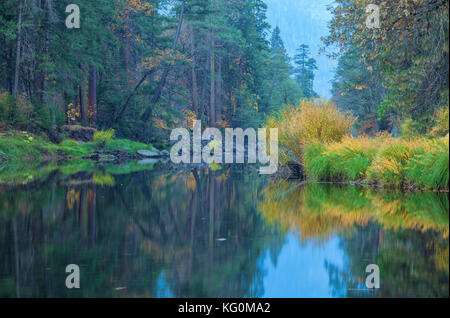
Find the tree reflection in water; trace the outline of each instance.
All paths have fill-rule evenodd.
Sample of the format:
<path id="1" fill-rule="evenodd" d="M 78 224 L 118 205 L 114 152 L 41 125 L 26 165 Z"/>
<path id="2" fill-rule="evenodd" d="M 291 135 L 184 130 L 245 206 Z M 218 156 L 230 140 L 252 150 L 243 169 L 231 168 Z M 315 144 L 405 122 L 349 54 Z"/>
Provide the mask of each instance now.
<path id="1" fill-rule="evenodd" d="M 265 283 L 267 257 L 276 269 L 278 260 L 289 234 L 297 233 L 299 250 L 305 244 L 312 244 L 318 249 L 329 240 L 337 237 L 345 258 L 345 266 L 337 266 L 332 260 L 324 262 L 333 296 L 340 297 L 369 295 L 364 289 L 365 266 L 374 262 L 381 268 L 382 287 L 374 296 L 448 296 L 448 197 L 434 193 L 392 193 L 345 186 L 310 184 L 303 186 L 282 182 L 274 182 L 253 172 L 225 168 L 219 172 L 203 169 L 181 173 L 159 170 L 111 175 L 104 171 L 80 172 L 70 176 L 52 173 L 46 181 L 32 182 L 18 186 L 0 186 L 0 297 L 261 297 L 267 294 Z M 81 290 L 68 290 L 65 286 L 65 266 L 73 263 L 81 266 Z M 297 287 L 307 291 L 308 286 Z"/>
<path id="2" fill-rule="evenodd" d="M 449 227 L 449 203 L 447 193 L 425 193 L 421 192 L 405 193 L 370 189 L 346 185 L 312 184 L 301 186 L 282 181 L 270 183 L 264 190 L 260 207 L 270 224 L 279 224 L 284 231 L 295 230 L 299 235 L 301 244 L 311 243 L 320 245 L 337 235 L 340 239 L 340 247 L 345 251 L 346 261 L 343 269 L 328 262 L 324 263 L 329 272 L 329 280 L 335 297 L 362 297 L 369 296 L 392 297 L 428 297 L 448 295 L 449 263 L 449 247 L 448 243 Z M 369 292 L 365 286 L 366 275 L 365 269 L 368 264 L 376 264 L 380 267 L 382 287 L 375 292 Z"/>
<path id="3" fill-rule="evenodd" d="M 0 187 L 0 245 L 2 252 L 0 267 L 0 296 L 51 297 L 82 296 L 86 297 L 133 296 L 157 297 L 162 295 L 181 297 L 258 297 L 263 294 L 262 283 L 263 273 L 258 266 L 258 259 L 269 246 L 281 246 L 275 228 L 266 225 L 264 217 L 255 210 L 264 179 L 238 171 L 213 172 L 205 169 L 188 173 L 145 172 L 116 176 L 114 181 L 102 174 L 83 173 L 64 179 L 54 176 L 44 184 L 29 184 L 24 187 Z M 65 266 L 71 263 L 80 264 L 83 287 L 78 291 L 65 289 Z"/>

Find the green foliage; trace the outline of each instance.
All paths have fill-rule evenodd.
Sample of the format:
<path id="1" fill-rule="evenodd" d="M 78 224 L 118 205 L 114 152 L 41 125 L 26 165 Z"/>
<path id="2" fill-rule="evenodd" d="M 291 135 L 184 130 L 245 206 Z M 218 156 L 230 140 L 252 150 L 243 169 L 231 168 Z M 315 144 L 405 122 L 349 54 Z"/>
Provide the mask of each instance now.
<path id="1" fill-rule="evenodd" d="M 304 149 L 303 162 L 307 175 L 317 180 L 332 181 L 354 181 L 378 183 L 390 187 L 405 187 L 414 186 L 431 189 L 448 189 L 449 175 L 449 156 L 448 139 L 429 139 L 417 138 L 406 140 L 382 136 L 375 138 L 354 138 L 348 137 L 340 142 L 328 144 L 316 143 L 308 145 Z"/>
<path id="2" fill-rule="evenodd" d="M 308 175 L 319 180 L 336 180 L 351 181 L 364 180 L 368 169 L 371 165 L 377 152 L 377 144 L 370 144 L 366 138 L 358 139 L 347 137 L 342 140 L 342 142 L 326 146 L 320 143 L 309 145 L 305 148 L 304 159 L 305 168 Z"/>
<path id="3" fill-rule="evenodd" d="M 107 130 L 101 130 L 94 133 L 93 140 L 97 148 L 105 149 L 108 143 L 113 139 L 115 134 L 115 130 L 113 129 L 109 129 Z"/>
<path id="4" fill-rule="evenodd" d="M 64 140 L 59 144 L 55 144 L 42 137 L 23 132 L 15 132 L 9 133 L 4 136 L 0 136 L 0 161 L 37 161 L 54 159 L 57 155 L 75 160 L 84 157 L 89 157 L 95 154 L 98 149 L 103 149 L 109 151 L 119 151 L 133 156 L 139 150 L 155 150 L 152 145 L 136 142 L 124 139 L 111 139 L 113 136 L 113 132 L 108 131 L 104 132 L 99 132 L 95 142 L 79 142 L 69 139 Z M 102 147 L 105 143 L 105 148 Z"/>
<path id="5" fill-rule="evenodd" d="M 449 145 L 443 140 L 435 140 L 430 148 L 417 154 L 413 159 L 409 161 L 406 167 L 407 175 L 408 180 L 420 186 L 424 186 L 431 189 L 448 189 L 449 185 Z"/>
<path id="6" fill-rule="evenodd" d="M 26 133 L 17 133 L 13 135 L 9 134 L 0 138 L 0 158 L 7 160 L 23 161 L 26 160 L 40 160 L 43 155 L 52 155 L 55 153 L 56 147 L 52 144 L 38 136 L 32 136 Z"/>
<path id="7" fill-rule="evenodd" d="M 331 165 L 330 158 L 329 156 L 325 155 L 326 149 L 325 145 L 320 143 L 314 143 L 305 147 L 303 157 L 303 163 L 308 176 L 315 178 L 318 180 L 326 180 L 334 176 Z"/>
<path id="8" fill-rule="evenodd" d="M 448 134 L 449 132 L 449 109 L 448 105 L 445 107 L 443 107 L 437 110 L 435 115 L 434 118 L 434 123 L 435 125 L 430 132 L 431 135 L 437 137 L 442 137 Z"/>
<path id="9" fill-rule="evenodd" d="M 87 156 L 93 152 L 95 151 L 95 146 L 91 143 L 81 143 L 74 140 L 68 139 L 66 139 L 60 143 L 58 149 L 62 154 L 66 156 L 70 156 L 75 158 L 78 157 Z"/>
<path id="10" fill-rule="evenodd" d="M 338 111 L 336 107 L 333 103 L 322 100 L 309 100 L 303 99 L 298 106 L 294 106 L 288 105 L 277 115 L 268 118 L 266 126 L 279 129 L 279 141 L 282 146 L 280 156 L 280 163 L 286 163 L 292 160 L 301 160 L 304 145 L 320 142 L 326 143 L 329 142 L 339 141 L 350 132 L 354 122 L 354 118 L 344 113 Z"/>
<path id="11" fill-rule="evenodd" d="M 12 123 L 10 122 L 14 122 L 14 118 L 16 114 L 16 103 L 15 98 L 11 95 L 6 92 L 0 95 L 0 121 Z"/>
<path id="12" fill-rule="evenodd" d="M 405 138 L 411 138 L 413 137 L 415 132 L 413 128 L 414 123 L 412 119 L 406 119 L 401 125 L 401 136 Z"/>
<path id="13" fill-rule="evenodd" d="M 299 53 L 295 56 L 294 61 L 296 65 L 294 72 L 297 83 L 303 93 L 305 98 L 309 99 L 318 96 L 313 89 L 313 85 L 315 76 L 313 72 L 317 70 L 316 60 L 310 57 L 309 45 L 301 44 L 297 51 Z"/>
<path id="14" fill-rule="evenodd" d="M 368 170 L 367 173 L 368 180 L 374 182 L 379 182 L 385 185 L 398 187 L 403 185 L 406 180 L 406 166 L 409 161 L 414 155 L 416 150 L 413 144 L 405 143 L 395 143 L 388 143 L 385 147 L 381 148 L 372 165 Z"/>
<path id="15" fill-rule="evenodd" d="M 380 13 L 381 28 L 374 32 L 364 27 L 367 16 L 364 12 L 368 1 L 358 0 L 338 0 L 335 6 L 330 6 L 332 20 L 329 26 L 330 34 L 324 41 L 326 47 L 331 49 L 331 55 L 340 59 L 333 85 L 333 96 L 339 108 L 351 110 L 359 119 L 358 125 L 362 133 L 373 135 L 384 129 L 397 135 L 401 129 L 400 124 L 412 120 L 412 125 L 409 125 L 407 135 L 422 135 L 428 133 L 436 110 L 448 106 L 449 94 L 448 69 L 449 65 L 448 56 L 449 46 L 448 1 L 435 2 L 431 0 L 402 2 L 398 1 L 383 2 L 384 8 Z M 416 18 L 420 16 L 429 18 Z"/>

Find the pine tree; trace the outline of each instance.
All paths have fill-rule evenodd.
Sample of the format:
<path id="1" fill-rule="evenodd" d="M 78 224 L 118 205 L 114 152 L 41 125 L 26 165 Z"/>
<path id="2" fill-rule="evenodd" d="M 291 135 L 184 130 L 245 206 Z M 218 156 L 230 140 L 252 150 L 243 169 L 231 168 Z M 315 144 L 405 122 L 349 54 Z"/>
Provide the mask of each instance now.
<path id="1" fill-rule="evenodd" d="M 313 91 L 314 76 L 315 78 L 314 71 L 318 69 L 314 58 L 310 58 L 309 46 L 305 44 L 302 44 L 297 51 L 299 53 L 295 56 L 294 61 L 296 65 L 295 72 L 296 80 L 304 95 L 307 98 L 317 97 L 317 94 Z"/>

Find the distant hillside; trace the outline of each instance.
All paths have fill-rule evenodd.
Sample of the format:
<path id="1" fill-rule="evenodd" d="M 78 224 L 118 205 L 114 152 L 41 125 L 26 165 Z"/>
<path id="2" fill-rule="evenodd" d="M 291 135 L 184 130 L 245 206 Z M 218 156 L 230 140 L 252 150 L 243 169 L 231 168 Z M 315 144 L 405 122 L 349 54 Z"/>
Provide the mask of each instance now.
<path id="1" fill-rule="evenodd" d="M 334 69 L 336 66 L 336 61 L 328 59 L 325 55 L 318 56 L 318 51 L 322 44 L 320 38 L 328 34 L 327 24 L 332 17 L 326 9 L 327 5 L 332 4 L 334 0 L 264 0 L 268 6 L 267 18 L 273 29 L 277 24 L 280 28 L 282 37 L 289 55 L 293 57 L 298 46 L 303 43 L 309 45 L 313 56 L 317 60 L 317 64 L 319 69 L 316 73 L 314 89 L 321 96 L 326 98 L 330 97 L 331 84 L 330 83 L 334 75 Z"/>

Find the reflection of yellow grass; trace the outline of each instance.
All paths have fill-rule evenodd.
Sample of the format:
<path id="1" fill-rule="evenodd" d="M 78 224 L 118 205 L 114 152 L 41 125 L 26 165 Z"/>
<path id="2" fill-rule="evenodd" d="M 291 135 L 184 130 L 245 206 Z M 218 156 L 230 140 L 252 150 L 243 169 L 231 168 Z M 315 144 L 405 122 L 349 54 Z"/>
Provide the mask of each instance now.
<path id="1" fill-rule="evenodd" d="M 434 263 L 436 264 L 438 269 L 443 270 L 448 270 L 449 268 L 449 248 L 448 245 L 446 249 L 437 249 L 435 255 L 433 255 L 434 259 Z"/>
<path id="2" fill-rule="evenodd" d="M 273 182 L 263 190 L 264 199 L 260 205 L 260 209 L 270 225 L 278 224 L 283 232 L 293 230 L 298 231 L 302 243 L 312 240 L 319 243 L 326 241 L 332 236 L 338 233 L 344 234 L 350 233 L 357 227 L 364 227 L 371 222 L 377 222 L 384 230 L 394 230 L 405 229 L 424 232 L 433 231 L 445 240 L 449 235 L 448 196 L 442 194 L 432 193 L 405 194 L 379 191 L 348 186 L 342 187 L 334 185 L 309 184 L 304 187 L 294 187 L 285 182 L 277 183 Z M 439 244 L 439 240 L 432 239 L 426 242 L 432 252 L 429 259 L 440 270 L 448 270 L 449 258 L 449 247 L 443 247 Z"/>
<path id="3" fill-rule="evenodd" d="M 102 174 L 103 173 L 94 172 L 93 178 L 93 182 L 98 185 L 105 186 L 114 186 L 115 184 L 115 179 L 110 174 L 106 173 Z"/>
<path id="4" fill-rule="evenodd" d="M 196 186 L 196 181 L 193 173 L 190 173 L 188 177 L 187 177 L 185 182 L 186 184 L 186 186 L 189 190 L 194 191 L 196 190 L 197 184 Z"/>
<path id="5" fill-rule="evenodd" d="M 283 231 L 287 231 L 293 228 L 300 231 L 302 241 L 312 238 L 327 239 L 334 233 L 352 229 L 356 226 L 364 226 L 372 221 L 376 221 L 386 229 L 411 229 L 425 232 L 431 230 L 439 232 L 444 238 L 448 238 L 449 231 L 448 220 L 448 213 L 443 206 L 440 211 L 434 206 L 419 205 L 415 200 L 420 202 L 421 198 L 401 196 L 397 197 L 387 196 L 383 193 L 369 190 L 361 190 L 354 187 L 334 188 L 315 184 L 311 184 L 301 188 L 290 189 L 286 182 L 270 184 L 264 191 L 264 199 L 260 207 L 269 223 L 278 223 Z M 431 193 L 429 199 L 433 198 Z"/>
<path id="6" fill-rule="evenodd" d="M 419 230 L 423 232 L 430 230 L 439 231 L 444 238 L 448 238 L 449 231 L 449 227 L 441 226 L 429 220 L 420 217 L 420 213 L 409 213 L 404 205 L 404 200 L 400 199 L 394 200 L 389 202 L 384 200 L 378 196 L 372 199 L 371 202 L 376 211 L 377 216 L 376 220 L 386 228 L 391 228 L 395 230 L 402 228 L 407 229 Z"/>
<path id="7" fill-rule="evenodd" d="M 69 189 L 66 194 L 66 199 L 67 207 L 70 211 L 74 207 L 75 203 L 79 202 L 80 198 L 80 191 L 76 191 L 75 189 Z"/>

